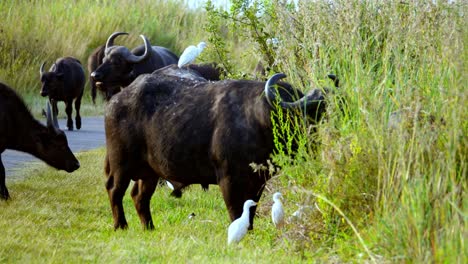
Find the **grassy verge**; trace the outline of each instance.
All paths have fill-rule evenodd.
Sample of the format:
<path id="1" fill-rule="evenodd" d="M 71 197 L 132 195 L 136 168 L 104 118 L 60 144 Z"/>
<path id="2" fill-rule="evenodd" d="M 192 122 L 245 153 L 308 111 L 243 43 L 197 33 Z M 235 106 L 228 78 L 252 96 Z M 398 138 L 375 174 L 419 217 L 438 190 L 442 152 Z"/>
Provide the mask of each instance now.
<path id="1" fill-rule="evenodd" d="M 26 179 L 7 182 L 12 198 L 9 202 L 0 202 L 2 236 L 0 236 L 0 263 L 68 263 L 85 262 L 108 263 L 173 263 L 178 261 L 189 262 L 218 263 L 222 262 L 233 263 L 243 263 L 300 262 L 301 255 L 292 251 L 289 244 L 273 226 L 270 219 L 271 196 L 267 194 L 261 202 L 254 232 L 250 232 L 238 247 L 227 247 L 227 228 L 229 224 L 228 214 L 218 187 L 213 185 L 208 192 L 203 192 L 199 186 L 193 186 L 184 192 L 182 199 L 170 197 L 170 190 L 166 186 L 158 187 L 151 204 L 156 229 L 151 232 L 142 230 L 139 220 L 130 197 L 127 194 L 123 202 L 129 224 L 129 230 L 113 232 L 112 219 L 108 198 L 104 186 L 104 178 L 102 168 L 104 153 L 103 149 L 77 155 L 83 167 L 71 174 L 60 172 L 41 164 L 31 166 L 17 173 L 27 175 Z M 196 213 L 195 219 L 187 218 L 192 213 Z"/>

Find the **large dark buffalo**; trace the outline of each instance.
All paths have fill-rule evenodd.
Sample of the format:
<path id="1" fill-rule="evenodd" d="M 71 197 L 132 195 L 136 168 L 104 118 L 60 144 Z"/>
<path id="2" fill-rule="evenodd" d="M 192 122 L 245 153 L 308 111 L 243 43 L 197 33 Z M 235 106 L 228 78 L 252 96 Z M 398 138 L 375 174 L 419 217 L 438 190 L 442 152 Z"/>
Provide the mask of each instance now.
<path id="1" fill-rule="evenodd" d="M 44 161 L 51 166 L 68 172 L 72 172 L 81 166 L 71 151 L 68 146 L 67 139 L 64 133 L 54 126 L 49 104 L 47 104 L 47 126 L 42 125 L 41 123 L 35 120 L 22 100 L 11 88 L 0 82 L 0 182 L 0 198 L 5 200 L 10 197 L 5 184 L 5 170 L 1 158 L 1 153 L 6 149 L 10 149 L 17 150 L 29 153 Z"/>
<path id="2" fill-rule="evenodd" d="M 96 99 L 98 88 L 97 90 L 96 82 L 92 76 L 91 78 L 91 73 L 95 71 L 102 63 L 104 59 L 104 50 L 106 49 L 106 45 L 102 45 L 93 50 L 93 51 L 90 56 L 89 54 L 88 61 L 89 83 L 91 87 L 91 97 L 93 100 L 93 104 L 96 104 Z M 109 100 L 112 96 L 113 95 L 119 92 L 120 92 L 120 87 L 109 87 L 105 90 L 99 90 L 102 94 L 105 100 Z"/>
<path id="3" fill-rule="evenodd" d="M 76 119 L 76 128 L 81 129 L 81 118 L 80 114 L 81 100 L 83 94 L 85 82 L 85 74 L 82 66 L 79 60 L 71 57 L 63 57 L 65 58 L 60 58 L 53 64 L 48 72 L 44 72 L 45 61 L 40 68 L 40 78 L 42 85 L 40 96 L 48 97 L 52 106 L 54 119 L 55 121 L 58 114 L 57 101 L 63 101 L 66 106 L 65 110 L 67 115 L 67 126 L 69 130 L 73 130 L 72 109 L 73 100 L 75 101 Z M 58 123 L 54 124 L 58 127 Z"/>
<path id="4" fill-rule="evenodd" d="M 150 199 L 155 190 L 159 178 L 187 185 L 194 184 L 219 184 L 232 221 L 242 215 L 243 203 L 249 199 L 259 201 L 266 182 L 270 177 L 268 171 L 254 172 L 249 163 L 265 164 L 274 149 L 271 118 L 271 112 L 275 110 L 276 98 L 282 98 L 278 105 L 287 109 L 305 110 L 310 117 L 318 119 L 324 110 L 324 96 L 318 88 L 306 96 L 286 83 L 278 83 L 283 88 L 278 92 L 272 88 L 285 74 L 276 74 L 266 82 L 242 80 L 229 80 L 214 82 L 201 81 L 197 76 L 190 78 L 182 78 L 176 74 L 166 74 L 167 68 L 140 76 L 129 86 L 110 100 L 106 108 L 105 125 L 107 151 L 105 162 L 106 184 L 114 220 L 114 229 L 127 228 L 127 223 L 123 209 L 122 200 L 131 180 L 135 181 L 131 194 L 141 222 L 145 228 L 153 229 L 153 224 L 150 209 Z M 252 228 L 256 207 L 251 209 L 250 222 Z M 294 94 L 299 94 L 300 98 L 296 101 L 291 100 Z"/>
<path id="5" fill-rule="evenodd" d="M 114 32 L 108 39 L 105 46 L 103 62 L 91 73 L 91 77 L 99 90 L 103 91 L 106 95 L 107 100 L 113 95 L 112 93 L 120 91 L 120 87 L 125 87 L 130 84 L 133 80 L 141 74 L 148 73 L 168 65 L 177 63 L 178 57 L 168 49 L 158 46 L 152 46 L 145 36 L 140 35 L 144 41 L 144 45 L 137 48 L 131 51 L 127 48 L 123 46 L 114 46 L 114 39 L 120 35 L 128 35 L 128 33 L 122 32 Z"/>

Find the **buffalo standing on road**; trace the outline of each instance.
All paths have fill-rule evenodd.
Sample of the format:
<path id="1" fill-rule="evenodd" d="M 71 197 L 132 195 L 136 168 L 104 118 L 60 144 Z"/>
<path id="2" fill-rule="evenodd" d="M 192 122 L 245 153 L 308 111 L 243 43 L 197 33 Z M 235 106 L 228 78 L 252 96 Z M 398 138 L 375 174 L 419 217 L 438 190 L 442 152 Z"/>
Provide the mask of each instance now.
<path id="1" fill-rule="evenodd" d="M 64 133 L 54 126 L 49 104 L 47 104 L 47 126 L 42 125 L 41 123 L 35 120 L 22 100 L 11 88 L 4 84 L 0 83 L 0 180 L 0 198 L 6 200 L 10 197 L 5 184 L 5 170 L 1 158 L 1 153 L 6 149 L 10 149 L 17 150 L 29 153 L 39 158 L 51 166 L 61 170 L 72 172 L 80 167 L 80 164 L 69 148 L 67 139 Z"/>
<path id="2" fill-rule="evenodd" d="M 196 184 L 219 184 L 232 222 L 242 214 L 243 204 L 248 199 L 259 200 L 266 182 L 271 176 L 268 171 L 253 172 L 250 163 L 265 164 L 274 149 L 271 114 L 276 108 L 273 104 L 277 98 L 281 98 L 280 107 L 306 111 L 308 116 L 318 120 L 324 111 L 324 96 L 318 88 L 306 96 L 286 83 L 279 83 L 282 88 L 278 93 L 272 89 L 278 80 L 286 76 L 282 74 L 275 75 L 266 82 L 242 80 L 228 80 L 216 82 L 201 81 L 197 78 L 181 78 L 173 74 L 167 75 L 164 69 L 140 76 L 126 89 L 111 99 L 106 108 L 105 123 L 107 154 L 105 161 L 106 185 L 112 209 L 115 229 L 128 227 L 123 209 L 122 200 L 131 180 L 136 181 L 131 192 L 135 206 L 143 226 L 150 229 L 154 227 L 150 211 L 150 200 L 160 178 L 185 185 Z M 252 207 L 250 217 L 250 227 L 252 228 L 256 207 Z M 300 99 L 291 103 L 294 94 L 299 94 Z"/>
<path id="3" fill-rule="evenodd" d="M 55 121 L 58 114 L 57 101 L 63 101 L 66 106 L 65 110 L 67 115 L 67 124 L 68 130 L 73 130 L 72 109 L 73 100 L 75 101 L 76 121 L 76 128 L 81 129 L 81 118 L 80 114 L 81 100 L 83 94 L 85 82 L 85 74 L 82 66 L 79 60 L 71 57 L 66 57 L 60 58 L 52 65 L 48 73 L 44 71 L 45 61 L 40 68 L 40 78 L 42 85 L 40 96 L 48 96 L 53 110 L 53 116 Z M 54 125 L 58 127 L 58 122 Z"/>
<path id="4" fill-rule="evenodd" d="M 132 51 L 123 46 L 114 46 L 114 39 L 120 35 L 128 35 L 128 33 L 122 32 L 114 32 L 108 39 L 105 46 L 103 62 L 91 73 L 91 77 L 99 90 L 107 94 L 106 99 L 111 98 L 114 92 L 119 92 L 121 87 L 125 87 L 130 84 L 133 80 L 141 74 L 148 73 L 171 64 L 176 64 L 178 60 L 177 56 L 169 50 L 163 47 L 157 46 L 152 46 L 146 36 L 140 35 L 144 41 L 144 45 L 136 48 Z"/>

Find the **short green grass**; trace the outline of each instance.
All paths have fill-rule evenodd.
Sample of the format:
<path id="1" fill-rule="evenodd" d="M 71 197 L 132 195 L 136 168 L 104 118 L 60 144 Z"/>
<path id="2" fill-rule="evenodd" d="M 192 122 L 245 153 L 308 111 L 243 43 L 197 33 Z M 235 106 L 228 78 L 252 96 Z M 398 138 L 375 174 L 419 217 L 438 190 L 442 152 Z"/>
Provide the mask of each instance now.
<path id="1" fill-rule="evenodd" d="M 128 192 L 123 202 L 129 226 L 128 230 L 114 231 L 108 198 L 104 186 L 105 179 L 102 167 L 105 153 L 103 149 L 78 154 L 82 167 L 75 172 L 69 174 L 55 170 L 42 164 L 32 165 L 17 173 L 26 179 L 6 181 L 13 199 L 7 202 L 0 202 L 0 228 L 2 232 L 0 239 L 0 263 L 70 263 L 83 262 L 106 263 L 173 263 L 179 261 L 191 263 L 269 263 L 273 262 L 286 263 L 301 262 L 301 257 L 282 235 L 288 230 L 276 230 L 271 222 L 269 211 L 272 202 L 269 194 L 260 201 L 259 211 L 255 223 L 255 227 L 238 246 L 227 247 L 227 228 L 230 222 L 219 188 L 213 184 L 208 192 L 204 192 L 199 186 L 192 186 L 185 191 L 181 199 L 171 197 L 169 188 L 165 185 L 158 187 L 153 197 L 151 206 L 155 228 L 154 232 L 143 230 Z M 192 212 L 196 215 L 192 220 L 188 217 Z"/>

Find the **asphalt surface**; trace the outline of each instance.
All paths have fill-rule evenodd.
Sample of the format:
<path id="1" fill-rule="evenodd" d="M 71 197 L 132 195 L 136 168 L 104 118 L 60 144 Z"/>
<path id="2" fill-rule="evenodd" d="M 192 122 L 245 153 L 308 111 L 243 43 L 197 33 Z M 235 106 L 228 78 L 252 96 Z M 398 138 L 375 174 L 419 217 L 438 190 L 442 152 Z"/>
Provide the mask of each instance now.
<path id="1" fill-rule="evenodd" d="M 79 130 L 68 131 L 66 127 L 66 119 L 59 119 L 59 126 L 66 134 L 70 148 L 75 153 L 98 148 L 105 145 L 104 118 L 102 117 L 82 117 L 82 128 Z M 6 178 L 18 176 L 17 170 L 23 167 L 25 163 L 29 162 L 42 161 L 27 153 L 11 150 L 7 150 L 1 154 L 2 159 L 6 172 Z"/>

